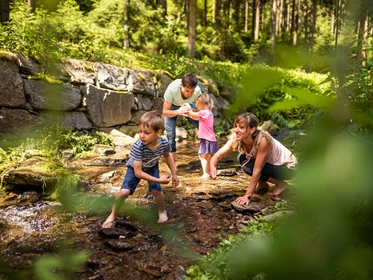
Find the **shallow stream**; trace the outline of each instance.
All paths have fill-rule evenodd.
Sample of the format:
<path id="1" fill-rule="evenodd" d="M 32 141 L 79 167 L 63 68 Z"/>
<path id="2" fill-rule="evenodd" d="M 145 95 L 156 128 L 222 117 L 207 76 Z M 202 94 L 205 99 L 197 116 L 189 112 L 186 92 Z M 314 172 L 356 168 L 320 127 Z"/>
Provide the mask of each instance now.
<path id="1" fill-rule="evenodd" d="M 73 254 L 83 250 L 89 253 L 88 259 L 67 279 L 156 279 L 181 279 L 188 267 L 195 262 L 197 258 L 206 254 L 228 235 L 235 234 L 251 220 L 257 218 L 258 213 L 238 212 L 231 207 L 231 202 L 239 195 L 243 194 L 248 184 L 249 177 L 241 172 L 234 153 L 219 163 L 219 169 L 227 169 L 226 175 L 219 176 L 217 180 L 201 179 L 202 172 L 197 154 L 198 140 L 178 143 L 177 161 L 177 171 L 181 186 L 175 188 L 170 185 L 164 186 L 165 202 L 169 218 L 168 222 L 161 225 L 157 224 L 157 209 L 152 197 L 148 192 L 146 182 L 141 182 L 133 196 L 127 200 L 114 229 L 101 230 L 101 225 L 111 210 L 113 194 L 118 190 L 126 170 L 125 165 L 86 165 L 87 161 L 92 162 L 92 158 L 75 160 L 69 163 L 84 178 L 84 186 L 78 193 L 71 197 L 63 204 L 47 201 L 42 195 L 32 192 L 20 194 L 12 193 L 0 193 L 0 244 L 2 253 L 1 258 L 4 265 L 2 271 L 4 275 L 16 275 L 12 269 L 21 270 L 20 279 L 27 277 L 35 278 L 33 267 L 34 261 L 45 255 L 56 257 L 63 253 Z M 263 203 L 264 207 L 271 208 L 276 203 L 266 193 L 254 195 L 254 199 Z M 167 166 L 161 161 L 160 166 L 161 174 L 168 174 Z M 63 276 L 67 276 L 67 271 L 62 268 L 54 271 Z"/>

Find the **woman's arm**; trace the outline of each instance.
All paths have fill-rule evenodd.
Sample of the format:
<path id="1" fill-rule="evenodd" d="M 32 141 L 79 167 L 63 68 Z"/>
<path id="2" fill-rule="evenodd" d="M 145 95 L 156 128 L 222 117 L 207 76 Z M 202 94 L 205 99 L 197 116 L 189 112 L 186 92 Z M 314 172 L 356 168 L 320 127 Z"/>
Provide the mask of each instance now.
<path id="1" fill-rule="evenodd" d="M 231 145 L 231 141 L 229 140 L 226 144 L 217 151 L 212 157 L 210 161 L 210 176 L 212 179 L 216 179 L 217 175 L 217 165 L 218 161 L 224 157 L 230 152 L 232 151 Z"/>
<path id="2" fill-rule="evenodd" d="M 259 181 L 259 177 L 260 179 L 261 172 L 266 162 L 267 157 L 270 151 L 271 146 L 265 138 L 262 138 L 262 140 L 259 145 L 257 154 L 254 165 L 252 177 L 251 177 L 249 185 L 244 196 L 240 197 L 235 200 L 240 204 L 244 204 L 248 205 L 250 201 L 250 199 L 254 192 L 257 184 Z"/>
<path id="3" fill-rule="evenodd" d="M 171 178 L 169 178 L 166 176 L 160 177 L 162 178 L 157 178 L 148 174 L 142 170 L 142 162 L 134 160 L 134 171 L 135 175 L 137 178 L 145 180 L 149 182 L 156 182 L 162 184 L 166 184 L 170 182 Z"/>

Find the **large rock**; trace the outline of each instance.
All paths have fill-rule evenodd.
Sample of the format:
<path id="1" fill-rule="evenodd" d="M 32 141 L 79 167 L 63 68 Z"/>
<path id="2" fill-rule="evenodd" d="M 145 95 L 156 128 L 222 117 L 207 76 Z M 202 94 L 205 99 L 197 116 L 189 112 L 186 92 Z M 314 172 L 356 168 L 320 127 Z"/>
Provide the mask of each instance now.
<path id="1" fill-rule="evenodd" d="M 0 60 L 0 75 L 1 79 L 0 88 L 0 106 L 18 108 L 22 109 L 26 108 L 26 101 L 23 87 L 24 83 L 17 66 L 15 63 L 1 59 Z"/>
<path id="2" fill-rule="evenodd" d="M 92 62 L 76 60 L 74 59 L 68 59 L 70 60 L 65 60 L 61 66 L 61 71 L 63 75 L 67 76 L 70 83 L 78 85 L 85 84 L 94 84 L 95 82 L 96 75 L 95 75 Z"/>
<path id="3" fill-rule="evenodd" d="M 56 183 L 56 179 L 52 177 L 49 170 L 45 166 L 45 162 L 39 156 L 34 158 L 30 158 L 16 166 L 7 169 L 1 174 L 0 174 L 7 186 L 12 186 L 13 191 L 21 191 L 33 189 L 39 191 L 45 191 L 50 192 Z"/>
<path id="4" fill-rule="evenodd" d="M 70 111 L 76 109 L 80 105 L 82 98 L 81 92 L 78 88 L 74 88 L 69 84 L 51 84 L 38 80 L 25 80 L 25 91 L 29 98 L 29 102 L 34 110 L 47 110 L 66 111 Z"/>
<path id="5" fill-rule="evenodd" d="M 38 74 L 41 70 L 41 69 L 40 65 L 39 65 L 31 59 L 27 57 L 26 57 L 20 53 L 14 53 L 12 54 L 11 55 L 11 61 L 12 61 L 19 67 L 20 73 L 30 75 L 34 75 Z"/>
<path id="6" fill-rule="evenodd" d="M 153 73 L 149 71 L 142 71 L 132 70 L 131 73 L 130 77 L 131 91 L 140 93 L 151 96 L 156 97 L 155 78 Z"/>
<path id="7" fill-rule="evenodd" d="M 83 104 L 85 105 L 88 111 L 89 118 L 94 125 L 100 127 L 108 127 L 125 124 L 132 119 L 131 110 L 134 105 L 134 97 L 132 93 L 119 93 L 114 91 L 101 89 L 91 85 L 87 85 L 86 87 L 82 87 L 82 89 L 84 96 Z"/>
<path id="8" fill-rule="evenodd" d="M 25 132 L 28 130 L 34 130 L 38 128 L 42 125 L 42 121 L 40 117 L 29 113 L 28 111 L 20 109 L 8 109 L 2 108 L 4 109 L 0 109 L 0 133 L 18 133 Z"/>
<path id="9" fill-rule="evenodd" d="M 57 124 L 64 126 L 66 128 L 74 130 L 88 130 L 92 129 L 92 125 L 89 121 L 84 113 L 82 112 L 73 111 L 69 112 L 52 112 L 42 111 L 44 112 L 40 112 L 40 116 L 43 122 L 43 124 L 49 126 Z"/>
<path id="10" fill-rule="evenodd" d="M 96 73 L 96 86 L 100 88 L 104 88 L 119 91 L 132 91 L 129 85 L 129 81 L 130 71 L 128 68 L 122 68 L 112 65 L 100 63 L 94 63 L 93 68 Z"/>

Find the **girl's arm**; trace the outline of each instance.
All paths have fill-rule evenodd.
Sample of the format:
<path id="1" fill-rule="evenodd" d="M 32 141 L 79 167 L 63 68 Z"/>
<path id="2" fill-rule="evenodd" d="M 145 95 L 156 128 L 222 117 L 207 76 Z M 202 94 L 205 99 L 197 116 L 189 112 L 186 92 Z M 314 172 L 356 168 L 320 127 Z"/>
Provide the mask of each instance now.
<path id="1" fill-rule="evenodd" d="M 199 120 L 200 118 L 200 117 L 199 113 L 192 110 L 192 108 L 191 108 L 187 115 L 189 115 L 187 116 L 195 120 Z"/>
<path id="2" fill-rule="evenodd" d="M 224 157 L 230 152 L 232 151 L 231 145 L 231 141 L 229 140 L 226 144 L 217 151 L 212 157 L 210 161 L 210 176 L 212 179 L 216 179 L 217 175 L 217 165 L 218 161 Z"/>
<path id="3" fill-rule="evenodd" d="M 266 162 L 267 157 L 270 151 L 271 146 L 265 138 L 263 138 L 259 145 L 258 150 L 258 152 L 255 161 L 252 177 L 251 177 L 249 185 L 246 192 L 244 196 L 240 197 L 235 200 L 240 204 L 244 204 L 248 205 L 250 201 L 250 199 L 254 192 L 257 184 L 259 181 L 260 176 L 263 168 Z"/>
<path id="4" fill-rule="evenodd" d="M 142 163 L 143 162 L 134 160 L 134 168 L 135 176 L 140 179 L 142 179 L 151 182 L 156 182 L 162 184 L 166 184 L 170 182 L 171 178 L 169 178 L 166 176 L 160 177 L 162 178 L 157 178 L 148 174 L 142 170 Z"/>
<path id="5" fill-rule="evenodd" d="M 175 164 L 170 154 L 171 153 L 166 153 L 163 155 L 167 165 L 169 168 L 171 172 L 172 178 L 173 186 L 176 187 L 179 185 L 179 180 L 176 173 L 176 169 Z"/>

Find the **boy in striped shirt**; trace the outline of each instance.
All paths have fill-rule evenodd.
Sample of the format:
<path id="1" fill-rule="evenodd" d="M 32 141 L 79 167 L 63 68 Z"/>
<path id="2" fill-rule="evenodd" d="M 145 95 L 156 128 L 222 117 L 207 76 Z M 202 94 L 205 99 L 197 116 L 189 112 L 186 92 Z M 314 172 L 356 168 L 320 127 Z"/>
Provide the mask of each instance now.
<path id="1" fill-rule="evenodd" d="M 111 214 L 102 225 L 103 228 L 110 228 L 114 227 L 114 222 L 119 210 L 122 206 L 124 201 L 128 196 L 133 194 L 137 186 L 141 179 L 148 181 L 149 188 L 155 199 L 158 209 L 159 218 L 158 223 L 166 222 L 168 219 L 167 213 L 164 207 L 164 195 L 160 184 L 167 184 L 172 180 L 173 186 L 178 186 L 179 182 L 176 172 L 176 168 L 170 154 L 170 146 L 167 140 L 161 137 L 164 126 L 163 117 L 155 111 L 151 111 L 144 114 L 140 119 L 138 123 L 139 131 L 139 138 L 134 144 L 130 152 L 130 157 L 127 163 L 127 171 L 120 190 L 115 196 L 115 199 Z M 160 177 L 158 163 L 162 155 L 163 156 L 170 170 L 172 178 L 168 175 Z"/>

